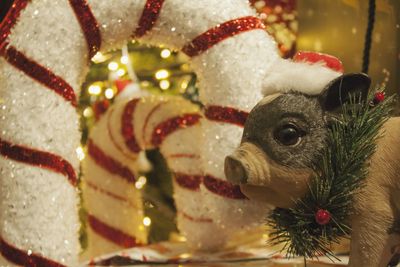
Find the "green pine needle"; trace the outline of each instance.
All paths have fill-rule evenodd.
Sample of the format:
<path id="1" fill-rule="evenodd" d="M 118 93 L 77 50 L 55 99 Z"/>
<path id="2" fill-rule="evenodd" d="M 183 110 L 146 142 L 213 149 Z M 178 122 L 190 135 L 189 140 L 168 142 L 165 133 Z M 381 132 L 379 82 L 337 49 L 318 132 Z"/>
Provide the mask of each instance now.
<path id="1" fill-rule="evenodd" d="M 336 258 L 330 248 L 333 243 L 339 243 L 341 237 L 349 237 L 351 230 L 349 220 L 352 210 L 352 199 L 362 185 L 368 174 L 369 160 L 376 150 L 376 141 L 381 135 L 380 129 L 388 119 L 392 109 L 394 97 L 390 97 L 376 105 L 372 105 L 375 92 L 371 92 L 366 101 L 355 95 L 351 96 L 349 102 L 342 105 L 342 111 L 335 120 L 329 132 L 326 148 L 321 152 L 320 160 L 313 164 L 312 169 L 314 174 L 309 183 L 309 191 L 303 198 L 295 201 L 295 207 L 288 209 L 276 208 L 268 218 L 268 223 L 272 228 L 271 238 L 273 243 L 283 243 L 288 257 L 301 256 L 308 258 L 316 258 L 323 255 L 332 258 Z M 319 225 L 315 220 L 315 214 L 318 209 L 328 210 L 332 217 L 327 225 Z"/>

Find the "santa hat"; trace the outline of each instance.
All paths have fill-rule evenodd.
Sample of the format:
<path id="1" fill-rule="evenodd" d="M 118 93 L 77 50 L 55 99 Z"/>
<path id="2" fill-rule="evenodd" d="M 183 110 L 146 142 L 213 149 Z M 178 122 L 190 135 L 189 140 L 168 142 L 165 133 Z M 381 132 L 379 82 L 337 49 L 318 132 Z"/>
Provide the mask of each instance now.
<path id="1" fill-rule="evenodd" d="M 340 60 L 330 55 L 313 52 L 297 52 L 292 61 L 279 58 L 271 67 L 266 76 L 263 82 L 262 94 L 269 95 L 276 93 L 284 93 L 294 91 L 310 95 L 316 95 L 321 93 L 321 92 L 329 82 L 343 74 L 343 66 Z"/>

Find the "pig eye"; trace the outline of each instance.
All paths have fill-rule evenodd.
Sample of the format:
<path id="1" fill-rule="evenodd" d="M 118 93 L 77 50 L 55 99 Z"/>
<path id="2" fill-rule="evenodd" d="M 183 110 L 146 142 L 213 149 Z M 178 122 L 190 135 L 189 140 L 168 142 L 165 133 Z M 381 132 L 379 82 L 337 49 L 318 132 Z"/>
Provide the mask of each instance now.
<path id="1" fill-rule="evenodd" d="M 306 134 L 295 125 L 290 123 L 280 126 L 274 133 L 274 137 L 277 141 L 283 145 L 288 146 L 294 146 L 299 144 L 301 140 L 302 136 L 304 136 L 304 134 Z"/>

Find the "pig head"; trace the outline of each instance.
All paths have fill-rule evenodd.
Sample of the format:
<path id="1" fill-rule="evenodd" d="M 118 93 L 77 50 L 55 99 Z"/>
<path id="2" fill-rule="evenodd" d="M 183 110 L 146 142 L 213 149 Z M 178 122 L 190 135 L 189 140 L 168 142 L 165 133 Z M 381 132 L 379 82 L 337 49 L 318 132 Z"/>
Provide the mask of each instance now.
<path id="1" fill-rule="evenodd" d="M 296 88 L 286 93 L 277 93 L 267 96 L 258 103 L 250 113 L 246 121 L 240 146 L 229 156 L 225 160 L 225 172 L 227 179 L 236 184 L 240 184 L 242 192 L 249 198 L 267 202 L 277 207 L 286 208 L 290 207 L 294 204 L 294 200 L 303 196 L 308 188 L 308 181 L 311 175 L 311 167 L 319 158 L 321 152 L 325 145 L 330 125 L 335 118 L 335 111 L 349 99 L 349 93 L 357 91 L 365 98 L 370 84 L 370 78 L 364 74 L 345 74 L 328 83 L 319 95 L 308 95 L 296 92 Z"/>

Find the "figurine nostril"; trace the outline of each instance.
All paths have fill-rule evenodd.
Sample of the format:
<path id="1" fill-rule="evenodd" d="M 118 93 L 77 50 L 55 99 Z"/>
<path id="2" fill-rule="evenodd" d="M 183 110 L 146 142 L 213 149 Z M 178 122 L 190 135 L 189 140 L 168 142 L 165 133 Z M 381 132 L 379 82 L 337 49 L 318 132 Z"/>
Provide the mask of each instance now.
<path id="1" fill-rule="evenodd" d="M 247 179 L 246 171 L 242 163 L 238 160 L 231 156 L 227 156 L 225 160 L 225 164 L 224 168 L 225 170 L 225 174 L 228 180 L 233 183 L 237 184 L 242 183 L 246 183 Z"/>

